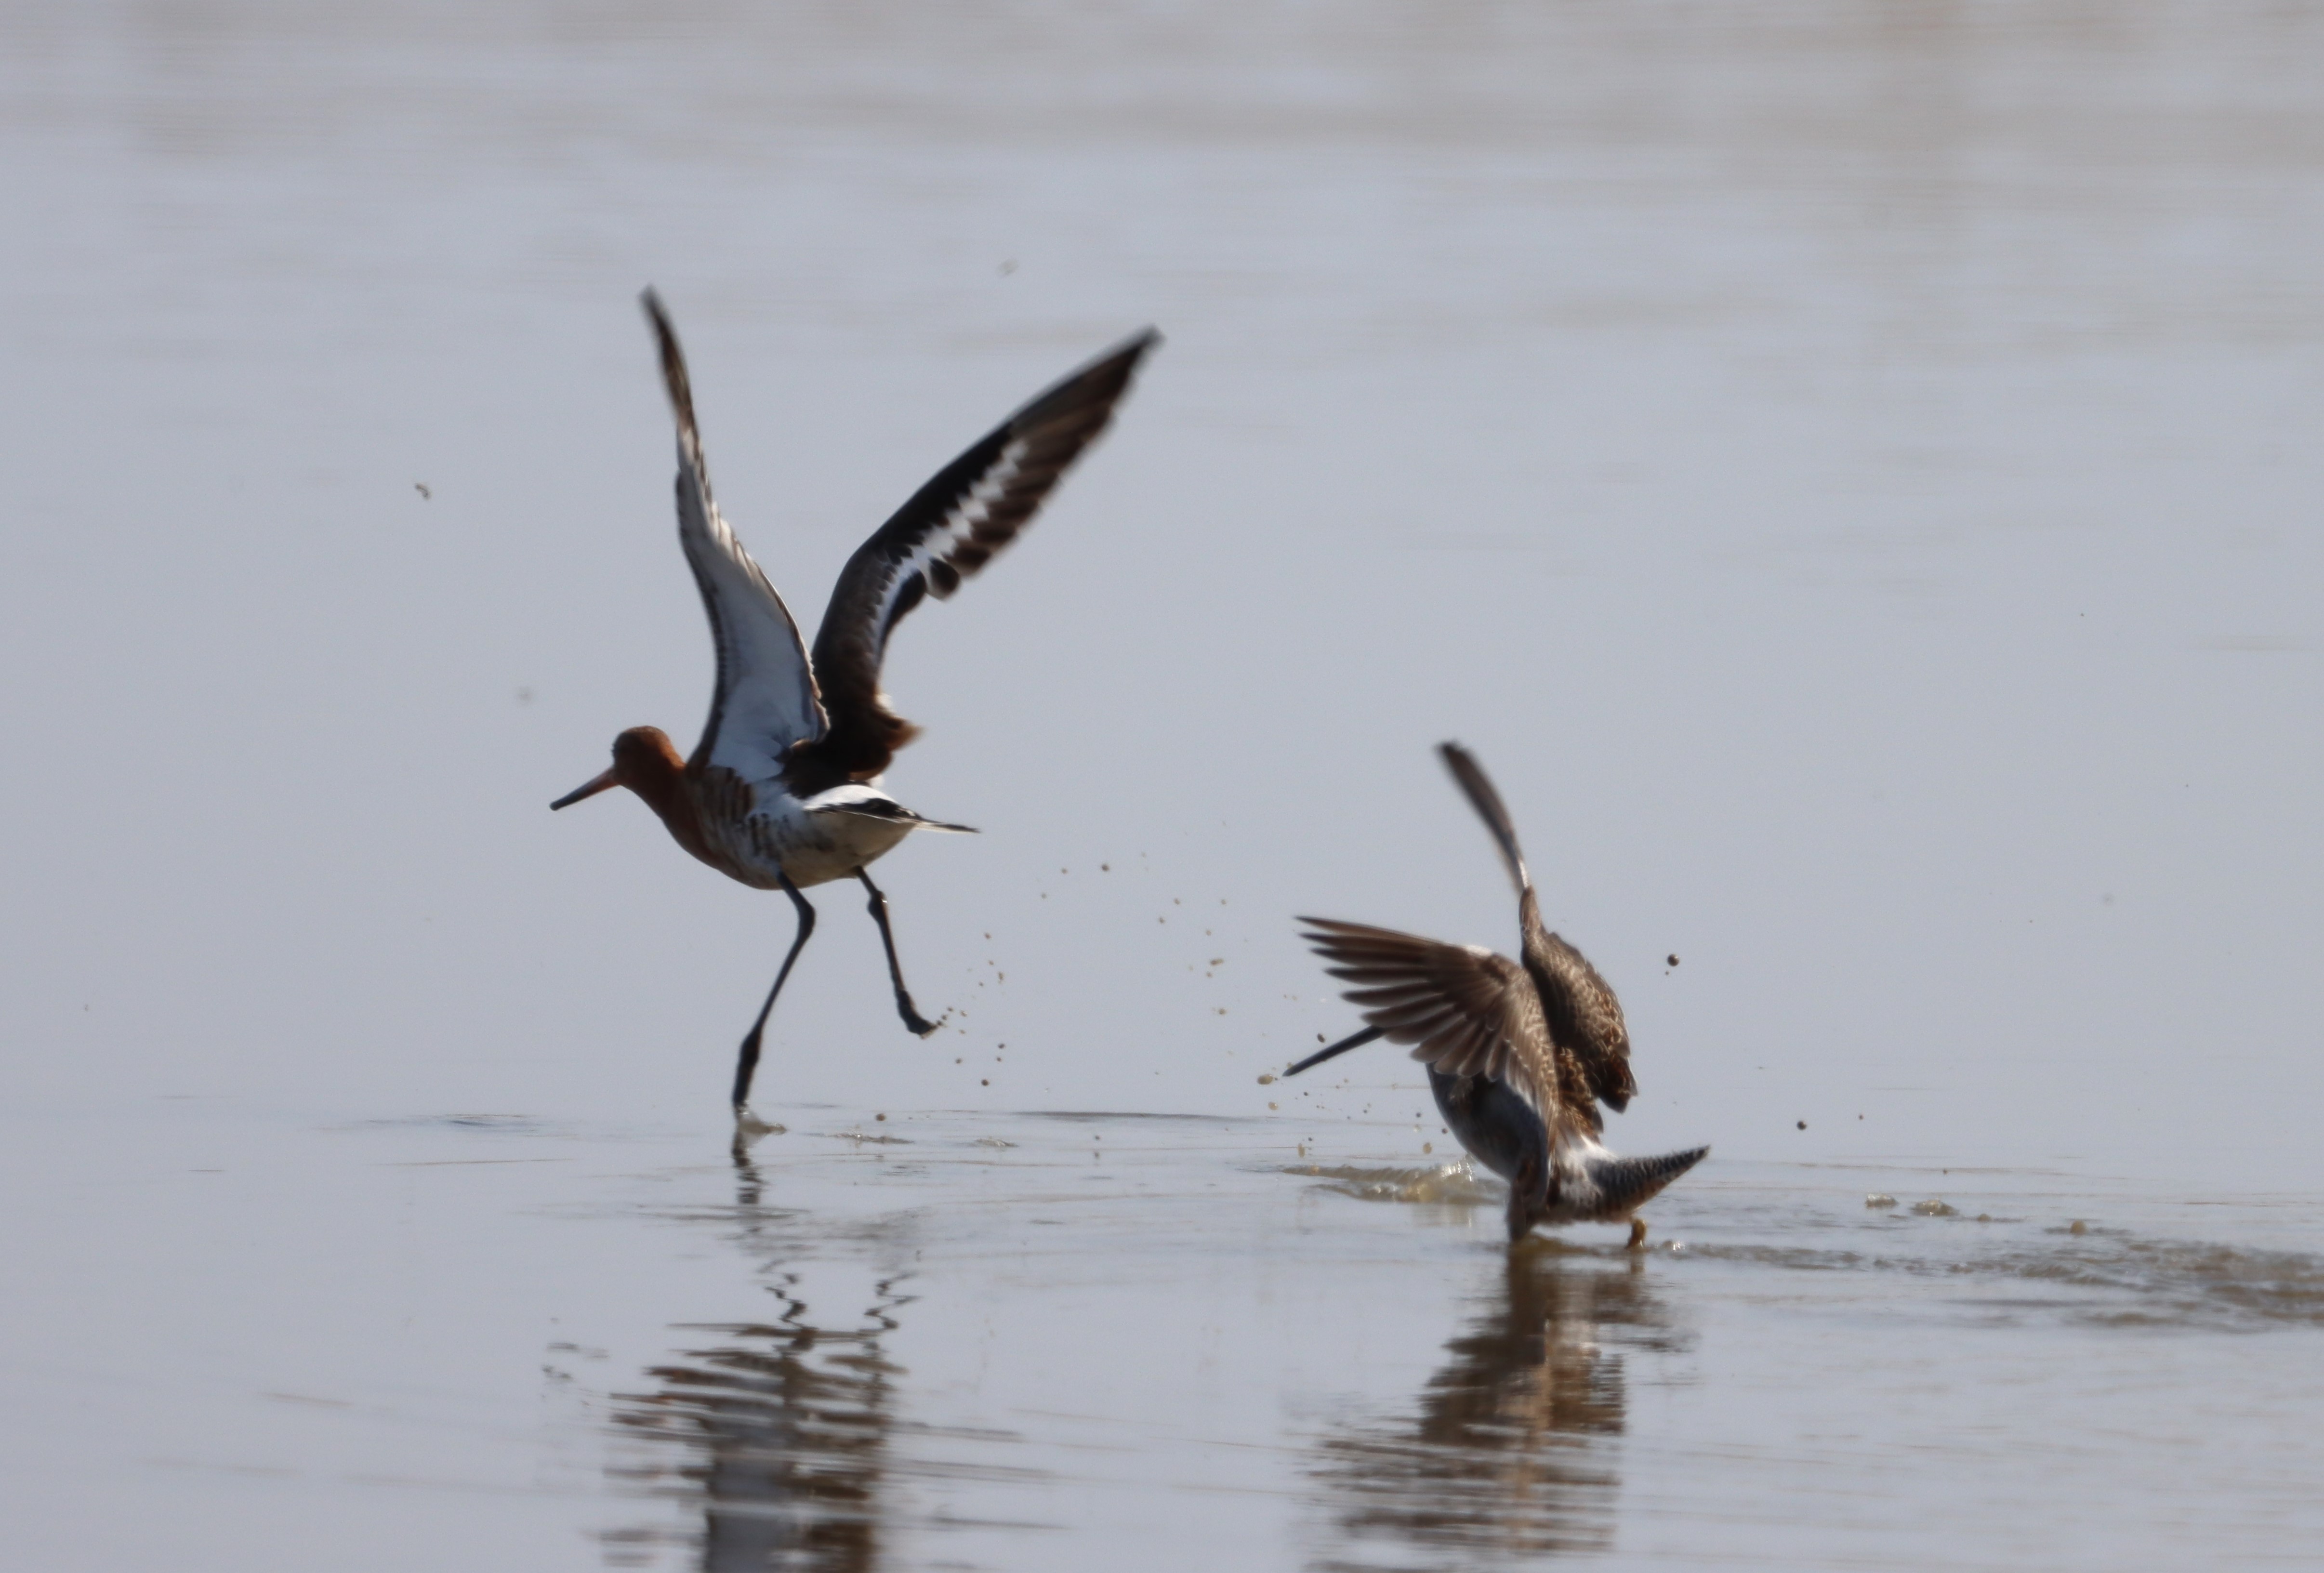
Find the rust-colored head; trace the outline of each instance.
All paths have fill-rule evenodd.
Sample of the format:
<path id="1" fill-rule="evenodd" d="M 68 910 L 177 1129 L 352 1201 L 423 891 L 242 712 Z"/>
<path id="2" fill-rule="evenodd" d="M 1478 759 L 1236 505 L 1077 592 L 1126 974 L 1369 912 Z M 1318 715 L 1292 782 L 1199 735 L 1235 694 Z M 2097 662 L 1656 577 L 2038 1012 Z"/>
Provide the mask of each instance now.
<path id="1" fill-rule="evenodd" d="M 637 726 L 623 731 L 613 740 L 612 766 L 598 775 L 549 805 L 558 810 L 615 786 L 625 786 L 650 802 L 659 803 L 684 769 L 684 762 L 667 735 L 654 726 Z"/>

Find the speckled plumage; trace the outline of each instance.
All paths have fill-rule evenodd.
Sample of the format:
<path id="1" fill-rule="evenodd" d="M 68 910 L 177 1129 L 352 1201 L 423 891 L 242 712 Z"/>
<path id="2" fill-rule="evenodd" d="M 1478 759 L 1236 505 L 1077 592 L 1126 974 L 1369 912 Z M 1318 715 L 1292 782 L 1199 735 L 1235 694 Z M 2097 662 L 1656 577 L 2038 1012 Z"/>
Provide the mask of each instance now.
<path id="1" fill-rule="evenodd" d="M 1493 836 L 1519 895 L 1521 959 L 1516 962 L 1481 947 L 1455 945 L 1365 925 L 1305 917 L 1306 940 L 1327 961 L 1331 976 L 1357 985 L 1343 991 L 1370 1027 L 1288 1069 L 1292 1075 L 1378 1036 L 1406 1045 L 1427 1068 L 1433 1095 L 1451 1130 L 1474 1159 L 1511 1183 L 1508 1224 L 1514 1240 L 1540 1222 L 1619 1221 L 1700 1160 L 1707 1148 L 1645 1160 L 1619 1160 L 1597 1141 L 1604 1126 L 1599 1102 L 1620 1111 L 1636 1093 L 1627 1027 L 1614 990 L 1576 948 L 1546 928 L 1507 810 L 1480 766 L 1459 745 L 1447 743 L 1441 754 Z"/>

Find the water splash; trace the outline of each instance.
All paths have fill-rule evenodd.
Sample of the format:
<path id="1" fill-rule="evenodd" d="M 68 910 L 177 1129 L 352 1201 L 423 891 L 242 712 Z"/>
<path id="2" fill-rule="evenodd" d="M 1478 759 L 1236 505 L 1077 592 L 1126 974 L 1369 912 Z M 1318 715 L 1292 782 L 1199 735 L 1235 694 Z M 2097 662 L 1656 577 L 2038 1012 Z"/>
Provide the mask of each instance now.
<path id="1" fill-rule="evenodd" d="M 1505 1198 L 1505 1187 L 1480 1177 L 1464 1159 L 1416 1168 L 1311 1164 L 1290 1166 L 1283 1172 L 1327 1181 L 1325 1188 L 1360 1200 L 1457 1206 L 1500 1206 Z"/>

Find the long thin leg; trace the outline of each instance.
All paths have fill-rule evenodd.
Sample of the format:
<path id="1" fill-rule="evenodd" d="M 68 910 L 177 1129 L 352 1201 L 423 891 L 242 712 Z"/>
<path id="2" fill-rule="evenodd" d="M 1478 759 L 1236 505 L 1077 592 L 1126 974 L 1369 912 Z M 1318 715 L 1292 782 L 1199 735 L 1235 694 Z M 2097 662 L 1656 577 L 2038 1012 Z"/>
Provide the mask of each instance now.
<path id="1" fill-rule="evenodd" d="M 920 1015 L 910 997 L 900 971 L 900 967 L 890 924 L 885 895 L 870 878 L 866 869 L 859 867 L 855 874 L 869 893 L 868 909 L 879 928 L 890 975 L 899 1013 L 906 1027 L 917 1035 L 925 1036 L 936 1031 L 939 1023 L 927 1021 Z"/>
<path id="2" fill-rule="evenodd" d="M 756 1021 L 742 1043 L 733 1090 L 733 1105 L 738 1115 L 744 1112 L 759 1058 L 763 1031 L 778 995 L 816 925 L 816 911 L 785 873 L 781 876 L 781 886 L 797 908 L 798 923 L 795 938 Z"/>
<path id="3" fill-rule="evenodd" d="M 1368 1027 L 1322 1050 L 1288 1068 L 1283 1075 L 1294 1076 L 1351 1050 L 1371 1042 L 1385 1035 L 1384 1030 L 1377 1027 Z"/>

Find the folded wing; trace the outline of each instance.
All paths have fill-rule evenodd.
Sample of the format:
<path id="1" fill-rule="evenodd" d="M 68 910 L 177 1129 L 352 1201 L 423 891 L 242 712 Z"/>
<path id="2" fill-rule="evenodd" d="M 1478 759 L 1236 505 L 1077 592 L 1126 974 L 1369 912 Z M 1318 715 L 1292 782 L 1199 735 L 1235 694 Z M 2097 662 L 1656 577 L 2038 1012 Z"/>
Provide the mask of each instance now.
<path id="1" fill-rule="evenodd" d="M 658 297 L 649 289 L 642 302 L 655 332 L 678 434 L 677 508 L 680 540 L 704 602 L 716 651 L 717 671 L 711 710 L 690 766 L 719 765 L 754 783 L 776 777 L 795 744 L 823 736 L 826 723 L 802 640 L 783 600 L 720 514 L 712 498 L 693 409 L 687 367 L 676 334 Z"/>
<path id="2" fill-rule="evenodd" d="M 1342 995 L 1390 1041 L 1414 1046 L 1412 1056 L 1447 1076 L 1485 1076 L 1508 1085 L 1554 1125 L 1558 1101 L 1549 1032 L 1536 991 L 1521 966 L 1484 948 L 1444 943 L 1370 926 L 1304 917 L 1303 937 L 1326 962 L 1330 975 L 1355 985 Z"/>
<path id="3" fill-rule="evenodd" d="M 945 598 L 1025 528 L 1070 465 L 1104 429 L 1142 357 L 1159 339 L 1149 328 L 1130 338 L 1035 399 L 946 466 L 855 551 L 835 586 L 814 649 L 814 669 L 831 719 L 827 735 L 802 753 L 801 764 L 831 780 L 863 780 L 879 773 L 915 729 L 888 708 L 879 680 L 887 642 L 895 626 L 927 595 Z"/>
<path id="4" fill-rule="evenodd" d="M 1545 1003 L 1554 1040 L 1572 1053 L 1591 1094 L 1619 1113 L 1637 1094 L 1637 1084 L 1629 1066 L 1630 1048 L 1625 1018 L 1614 990 L 1579 950 L 1542 924 L 1530 890 L 1521 902 L 1521 920 L 1525 932 L 1525 958 Z"/>

